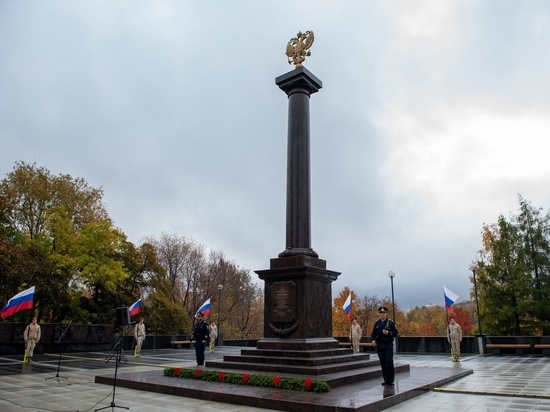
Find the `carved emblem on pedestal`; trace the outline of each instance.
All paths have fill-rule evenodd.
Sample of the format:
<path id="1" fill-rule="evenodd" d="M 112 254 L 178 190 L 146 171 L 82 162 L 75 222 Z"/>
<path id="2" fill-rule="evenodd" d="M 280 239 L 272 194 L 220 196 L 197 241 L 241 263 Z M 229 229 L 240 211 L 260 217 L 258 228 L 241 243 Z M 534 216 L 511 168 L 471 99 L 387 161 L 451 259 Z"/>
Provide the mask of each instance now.
<path id="1" fill-rule="evenodd" d="M 285 338 L 289 336 L 295 331 L 299 324 L 296 320 L 296 284 L 292 281 L 283 281 L 281 282 L 274 282 L 271 288 L 271 300 L 273 303 L 270 322 L 268 323 L 272 331 L 278 336 L 282 338 Z"/>

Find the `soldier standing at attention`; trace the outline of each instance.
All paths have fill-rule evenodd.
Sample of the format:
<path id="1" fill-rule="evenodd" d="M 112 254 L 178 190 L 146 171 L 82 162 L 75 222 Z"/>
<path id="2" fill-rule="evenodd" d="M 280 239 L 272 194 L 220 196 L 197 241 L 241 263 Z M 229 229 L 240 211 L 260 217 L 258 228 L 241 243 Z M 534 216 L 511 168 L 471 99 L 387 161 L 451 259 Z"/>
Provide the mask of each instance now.
<path id="1" fill-rule="evenodd" d="M 359 353 L 359 345 L 362 333 L 362 330 L 360 326 L 357 322 L 357 318 L 353 318 L 352 324 L 350 328 L 350 333 L 349 337 L 352 345 L 354 355 L 355 354 Z"/>
<path id="2" fill-rule="evenodd" d="M 210 352 L 214 352 L 215 341 L 218 335 L 218 329 L 215 320 L 212 320 L 209 326 L 209 337 L 210 341 L 209 348 Z"/>
<path id="3" fill-rule="evenodd" d="M 30 364 L 32 362 L 33 352 L 37 342 L 41 339 L 41 327 L 37 323 L 37 317 L 33 317 L 31 323 L 26 328 L 24 332 L 24 340 L 26 348 L 27 354 L 27 360 Z"/>
<path id="4" fill-rule="evenodd" d="M 381 385 L 394 385 L 394 379 L 393 346 L 394 338 L 398 335 L 398 331 L 393 321 L 387 319 L 388 309 L 384 306 L 380 306 L 378 310 L 380 318 L 375 324 L 371 335 L 373 347 L 375 347 L 377 351 L 382 370 L 384 381 Z"/>
<path id="5" fill-rule="evenodd" d="M 139 317 L 139 321 L 135 326 L 134 331 L 134 335 L 136 342 L 135 354 L 133 355 L 136 357 L 141 357 L 141 351 L 142 345 L 146 335 L 146 329 L 144 323 L 143 324 L 144 319 L 143 317 Z"/>
<path id="6" fill-rule="evenodd" d="M 205 358 L 205 349 L 206 343 L 209 339 L 209 335 L 208 324 L 203 321 L 204 314 L 200 311 L 196 316 L 196 322 L 191 339 L 195 341 L 195 350 L 196 354 L 197 366 L 203 366 Z"/>
<path id="7" fill-rule="evenodd" d="M 451 344 L 452 350 L 452 358 L 453 362 L 460 362 L 460 344 L 462 340 L 462 330 L 459 324 L 455 321 L 454 317 L 450 317 L 450 322 L 448 328 L 448 334 L 447 338 L 449 343 Z"/>

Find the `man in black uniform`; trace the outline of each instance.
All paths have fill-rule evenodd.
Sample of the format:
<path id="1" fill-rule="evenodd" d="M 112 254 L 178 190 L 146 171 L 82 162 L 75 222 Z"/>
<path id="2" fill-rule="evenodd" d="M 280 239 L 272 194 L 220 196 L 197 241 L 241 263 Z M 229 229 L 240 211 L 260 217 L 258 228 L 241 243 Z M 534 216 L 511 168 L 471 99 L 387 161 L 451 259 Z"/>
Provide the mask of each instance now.
<path id="1" fill-rule="evenodd" d="M 381 366 L 384 381 L 381 385 L 394 385 L 394 378 L 393 347 L 393 339 L 398 335 L 398 331 L 395 325 L 396 324 L 387 318 L 388 310 L 385 306 L 380 306 L 378 310 L 380 318 L 375 324 L 371 335 L 373 347 L 376 348 Z"/>
<path id="2" fill-rule="evenodd" d="M 196 317 L 196 322 L 191 339 L 191 340 L 195 340 L 195 350 L 196 354 L 197 366 L 203 366 L 205 358 L 205 349 L 206 343 L 209 339 L 209 335 L 208 324 L 202 320 L 204 315 L 202 312 L 199 312 Z"/>

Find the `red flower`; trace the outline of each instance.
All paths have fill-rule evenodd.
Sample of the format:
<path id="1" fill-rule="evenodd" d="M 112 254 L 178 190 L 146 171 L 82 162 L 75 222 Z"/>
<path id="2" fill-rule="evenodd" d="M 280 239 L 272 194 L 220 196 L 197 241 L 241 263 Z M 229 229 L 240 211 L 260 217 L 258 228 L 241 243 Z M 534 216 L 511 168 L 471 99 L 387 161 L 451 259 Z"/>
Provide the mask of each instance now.
<path id="1" fill-rule="evenodd" d="M 310 390 L 312 385 L 312 380 L 310 378 L 306 378 L 304 382 L 306 389 L 306 390 Z"/>
<path id="2" fill-rule="evenodd" d="M 219 372 L 218 376 L 218 380 L 219 382 L 223 382 L 223 379 L 226 373 L 227 372 Z"/>
<path id="3" fill-rule="evenodd" d="M 173 373 L 173 376 L 178 377 L 181 370 L 181 368 L 176 368 Z"/>
<path id="4" fill-rule="evenodd" d="M 246 373 L 242 375 L 242 379 L 244 384 L 247 384 L 250 376 L 251 375 Z"/>
<path id="5" fill-rule="evenodd" d="M 195 379 L 198 379 L 199 378 L 203 371 L 201 369 L 197 369 L 195 372 Z"/>
<path id="6" fill-rule="evenodd" d="M 278 387 L 279 384 L 281 379 L 279 376 L 275 376 L 273 379 L 273 383 L 275 387 Z"/>

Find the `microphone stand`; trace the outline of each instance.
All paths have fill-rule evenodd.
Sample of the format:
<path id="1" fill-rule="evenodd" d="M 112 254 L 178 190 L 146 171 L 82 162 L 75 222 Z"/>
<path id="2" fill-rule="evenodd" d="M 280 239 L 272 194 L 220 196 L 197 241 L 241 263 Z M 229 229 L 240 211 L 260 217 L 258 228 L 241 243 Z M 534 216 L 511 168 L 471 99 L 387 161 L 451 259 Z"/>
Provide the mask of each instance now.
<path id="1" fill-rule="evenodd" d="M 122 332 L 121 337 L 113 349 L 110 353 L 106 358 L 105 362 L 108 363 L 114 356 L 115 360 L 115 371 L 113 385 L 113 389 L 112 400 L 109 406 L 103 407 L 95 410 L 95 412 L 105 409 L 110 408 L 113 410 L 114 408 L 129 409 L 129 407 L 115 405 L 115 399 L 116 385 L 117 379 L 118 365 L 122 360 L 127 364 L 127 360 L 124 354 L 123 347 L 124 332 L 124 328 L 122 325 Z"/>
<path id="2" fill-rule="evenodd" d="M 73 321 L 71 320 L 67 326 L 63 331 L 56 343 L 60 345 L 59 352 L 58 367 L 56 375 L 53 377 L 46 378 L 45 380 L 56 378 L 59 383 L 59 378 L 69 379 L 67 377 L 63 377 L 59 375 L 62 355 L 63 344 L 61 342 L 66 333 L 72 325 Z"/>

